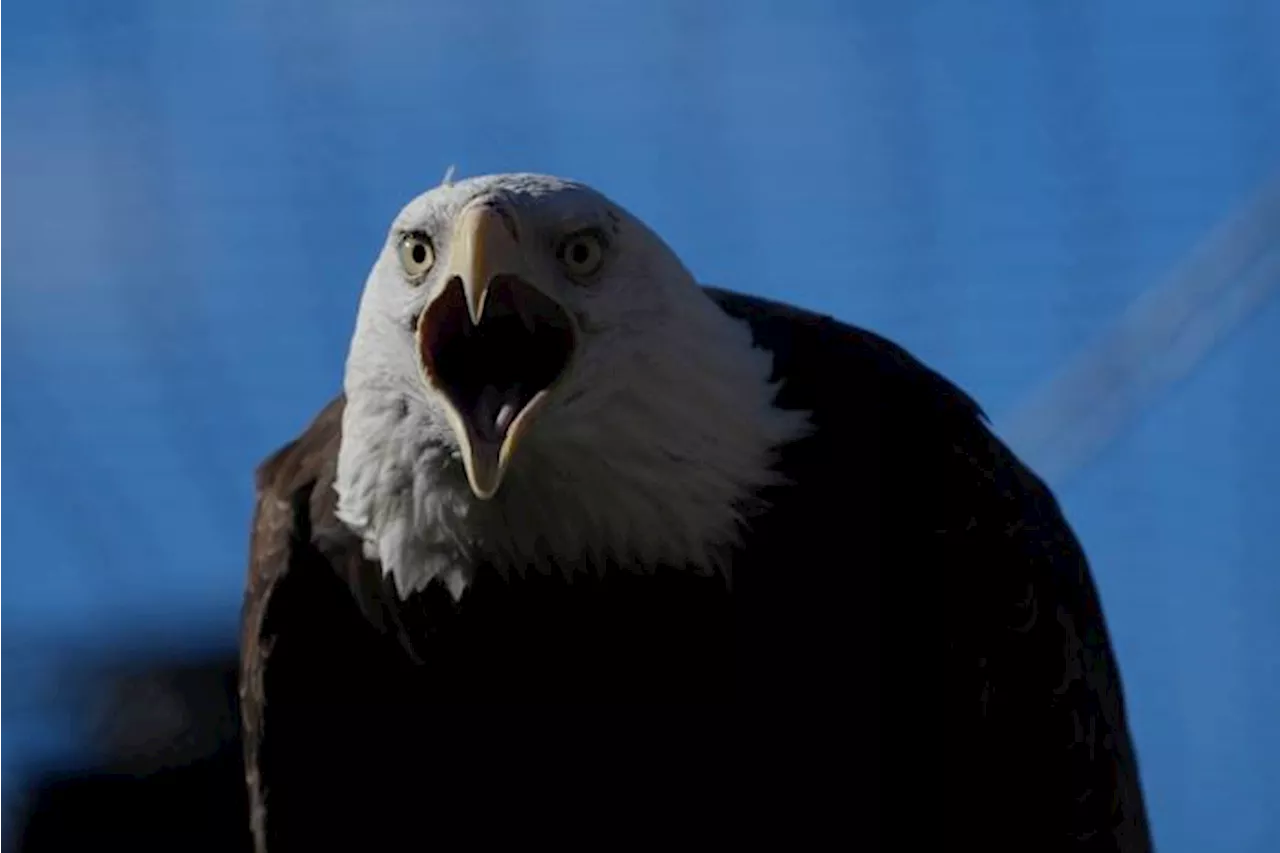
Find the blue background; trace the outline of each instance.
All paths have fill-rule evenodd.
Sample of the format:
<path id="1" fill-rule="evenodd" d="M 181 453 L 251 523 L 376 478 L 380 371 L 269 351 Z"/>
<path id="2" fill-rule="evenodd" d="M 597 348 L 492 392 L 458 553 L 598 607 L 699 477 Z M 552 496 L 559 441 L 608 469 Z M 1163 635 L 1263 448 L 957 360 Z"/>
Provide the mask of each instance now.
<path id="1" fill-rule="evenodd" d="M 456 163 L 460 175 L 527 169 L 589 181 L 652 224 L 704 280 L 817 308 L 893 337 L 977 396 L 999 427 L 1140 296 L 1175 272 L 1204 237 L 1280 171 L 1280 4 L 1257 0 L 984 3 L 702 2 L 87 2 L 6 2 L 3 44 L 3 508 L 3 758 L 7 792 L 17 771 L 82 747 L 75 708 L 54 676 L 63 665 L 131 647 L 229 642 L 238 616 L 255 463 L 294 434 L 338 388 L 360 287 L 394 213 Z M 1280 850 L 1280 569 L 1275 535 L 1280 523 L 1280 298 L 1259 298 L 1220 341 L 1144 400 L 1093 456 L 1054 468 L 1054 442 L 1009 439 L 1050 477 L 1093 562 L 1123 669 L 1156 839 L 1170 853 Z"/>

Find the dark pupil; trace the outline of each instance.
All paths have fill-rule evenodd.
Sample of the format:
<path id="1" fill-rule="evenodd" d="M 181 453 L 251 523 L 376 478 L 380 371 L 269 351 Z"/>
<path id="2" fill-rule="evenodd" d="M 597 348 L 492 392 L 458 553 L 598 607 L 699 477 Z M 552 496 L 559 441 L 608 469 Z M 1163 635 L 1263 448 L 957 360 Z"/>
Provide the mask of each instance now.
<path id="1" fill-rule="evenodd" d="M 415 262 L 420 264 L 425 262 L 426 258 L 426 248 L 421 244 L 415 244 L 412 250 L 412 257 Z"/>
<path id="2" fill-rule="evenodd" d="M 575 263 L 582 264 L 590 257 L 590 249 L 583 243 L 576 243 L 571 252 L 572 259 Z"/>

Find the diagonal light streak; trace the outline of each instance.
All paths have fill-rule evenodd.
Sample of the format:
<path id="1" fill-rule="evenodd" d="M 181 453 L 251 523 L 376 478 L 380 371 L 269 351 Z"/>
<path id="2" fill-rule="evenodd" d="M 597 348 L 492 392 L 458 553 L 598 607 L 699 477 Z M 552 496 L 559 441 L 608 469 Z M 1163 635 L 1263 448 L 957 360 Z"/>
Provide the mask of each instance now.
<path id="1" fill-rule="evenodd" d="M 1168 279 L 1142 294 L 1103 335 L 1070 360 L 1058 374 L 1035 391 L 995 426 L 1003 437 L 1048 483 L 1058 486 L 1097 455 L 1128 428 L 1173 383 L 1189 374 L 1207 354 L 1264 305 L 1280 285 L 1280 177 L 1271 181 L 1242 208 L 1210 232 Z"/>

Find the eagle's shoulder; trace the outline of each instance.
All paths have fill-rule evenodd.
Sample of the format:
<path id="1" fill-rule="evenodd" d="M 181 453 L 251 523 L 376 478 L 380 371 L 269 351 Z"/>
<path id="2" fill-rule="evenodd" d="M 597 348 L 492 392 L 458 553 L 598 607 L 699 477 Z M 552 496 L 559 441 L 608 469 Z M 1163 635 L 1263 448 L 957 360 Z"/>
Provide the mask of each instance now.
<path id="1" fill-rule="evenodd" d="M 298 437 L 264 459 L 255 472 L 255 500 L 245 592 L 241 616 L 239 692 L 246 772 L 251 802 L 251 823 L 259 849 L 265 844 L 264 827 L 265 814 L 258 759 L 266 694 L 265 675 L 275 633 L 270 626 L 273 601 L 282 584 L 297 563 L 294 552 L 309 548 L 315 517 L 313 504 L 324 501 L 323 493 L 333 490 L 316 487 L 324 479 L 332 480 L 340 434 L 344 400 L 340 395 L 328 404 Z"/>
<path id="2" fill-rule="evenodd" d="M 912 553 L 901 565 L 950 568 L 929 579 L 935 595 L 923 599 L 917 570 L 880 576 L 883 613 L 903 604 L 902 618 L 882 620 L 882 638 L 895 650 L 913 647 L 922 621 L 945 626 L 953 691 L 948 708 L 952 724 L 967 724 L 969 775 L 980 762 L 987 776 L 974 790 L 1003 790 L 1010 802 L 1028 792 L 1055 793 L 1026 803 L 1023 830 L 1078 837 L 1095 832 L 1113 845 L 1149 849 L 1149 832 L 1116 658 L 1089 563 L 1052 490 L 990 428 L 978 404 L 961 389 L 896 344 L 876 334 L 803 309 L 727 291 L 707 289 L 720 308 L 750 325 L 757 344 L 775 353 L 775 373 L 782 383 L 779 401 L 787 397 L 825 412 L 828 440 L 818 444 L 811 470 L 821 470 L 850 445 L 874 448 L 874 456 L 857 461 L 861 477 L 878 470 L 867 507 L 900 495 L 892 554 Z M 901 670 L 910 679 L 920 679 L 914 665 Z M 880 422 L 872 433 L 862 431 L 868 422 Z M 1059 731 L 1079 732 L 1070 738 L 1057 738 Z M 885 516 L 879 516 L 877 531 L 883 534 Z"/>
<path id="3" fill-rule="evenodd" d="M 841 395 L 830 393 L 833 379 L 843 386 L 859 388 L 859 394 L 913 409 L 923 407 L 979 424 L 987 419 L 980 405 L 967 393 L 899 345 L 871 331 L 816 312 L 785 303 L 704 284 L 703 290 L 725 313 L 749 325 L 756 345 L 772 352 L 775 358 L 775 380 L 783 380 L 783 393 L 813 401 L 839 400 Z"/>
<path id="4" fill-rule="evenodd" d="M 315 480 L 328 468 L 332 468 L 341 434 L 342 417 L 345 406 L 345 396 L 339 395 L 326 405 L 299 436 L 274 452 L 259 465 L 255 472 L 255 484 L 259 501 L 267 493 L 278 495 L 291 493 Z"/>
<path id="5" fill-rule="evenodd" d="M 266 458 L 255 470 L 255 500 L 246 591 L 246 630 L 250 627 L 247 621 L 253 608 L 262 609 L 263 599 L 269 596 L 271 588 L 289 568 L 291 546 L 301 539 L 308 539 L 314 522 L 323 519 L 328 489 L 315 487 L 325 480 L 332 481 L 340 435 L 344 400 L 340 395 L 325 406 L 301 434 Z"/>

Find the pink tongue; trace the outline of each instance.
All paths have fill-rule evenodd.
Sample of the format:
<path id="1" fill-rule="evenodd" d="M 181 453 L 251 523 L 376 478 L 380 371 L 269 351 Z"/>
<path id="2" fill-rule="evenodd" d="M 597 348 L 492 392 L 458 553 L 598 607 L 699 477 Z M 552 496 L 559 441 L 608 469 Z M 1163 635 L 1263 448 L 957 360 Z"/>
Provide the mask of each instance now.
<path id="1" fill-rule="evenodd" d="M 477 399 L 473 413 L 474 427 L 482 437 L 494 441 L 500 441 L 511 425 L 519 411 L 518 404 L 518 389 L 512 388 L 502 390 L 490 385 L 485 387 Z"/>
<path id="2" fill-rule="evenodd" d="M 504 433 L 508 430 L 517 413 L 516 405 L 510 401 L 505 401 L 499 411 L 495 422 L 498 430 Z"/>

